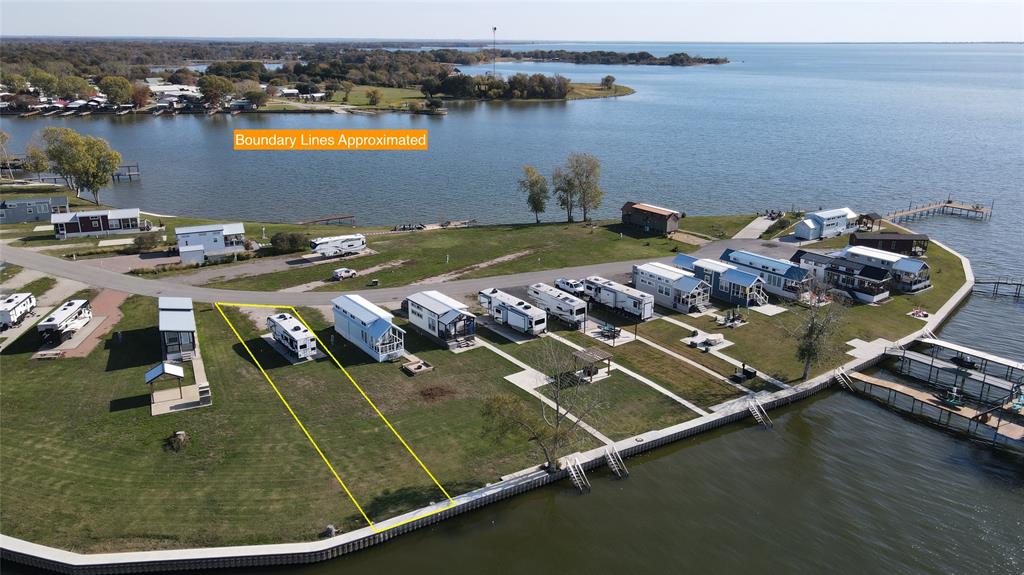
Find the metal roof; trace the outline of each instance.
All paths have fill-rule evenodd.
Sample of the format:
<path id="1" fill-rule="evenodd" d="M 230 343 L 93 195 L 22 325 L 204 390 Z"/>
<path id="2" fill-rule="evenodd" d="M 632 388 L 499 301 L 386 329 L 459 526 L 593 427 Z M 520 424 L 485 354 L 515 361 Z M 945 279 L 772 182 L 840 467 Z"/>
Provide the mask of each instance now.
<path id="1" fill-rule="evenodd" d="M 829 264 L 834 258 L 831 256 L 805 250 L 799 250 L 794 253 L 790 261 L 799 262 L 804 260 L 822 264 Z"/>
<path id="2" fill-rule="evenodd" d="M 926 234 L 910 233 L 905 233 L 887 232 L 884 231 L 880 232 L 856 232 L 850 235 L 859 240 L 888 240 L 911 241 L 928 241 L 930 237 Z"/>
<path id="3" fill-rule="evenodd" d="M 30 204 L 34 204 L 46 202 L 52 205 L 68 206 L 69 202 L 68 198 L 65 196 L 53 196 L 49 197 L 10 198 L 0 201 L 0 206 L 4 206 L 9 207 Z"/>
<path id="4" fill-rule="evenodd" d="M 193 310 L 193 302 L 191 298 L 187 297 L 165 297 L 158 297 L 158 308 L 161 310 Z"/>
<path id="5" fill-rule="evenodd" d="M 684 254 L 677 254 L 673 260 L 671 265 L 687 270 L 693 270 L 694 264 L 698 261 L 695 257 Z"/>
<path id="6" fill-rule="evenodd" d="M 167 362 L 163 362 L 147 371 L 144 377 L 146 384 L 149 384 L 160 377 L 166 375 L 176 377 L 180 379 L 184 377 L 184 371 L 183 366 Z"/>
<path id="7" fill-rule="evenodd" d="M 808 214 L 808 216 L 815 216 L 824 219 L 839 217 L 855 218 L 858 217 L 857 213 L 846 207 L 819 211 Z"/>
<path id="8" fill-rule="evenodd" d="M 354 294 L 349 295 L 342 295 L 332 300 L 332 304 L 337 308 L 347 312 L 360 321 L 367 325 L 380 320 L 390 323 L 393 318 L 393 315 L 372 303 L 360 295 Z"/>
<path id="9" fill-rule="evenodd" d="M 194 314 L 191 308 L 187 309 L 167 309 L 161 308 L 158 315 L 159 331 L 182 332 L 196 332 L 196 327 Z M 173 298 L 176 299 L 189 299 L 187 298 Z"/>
<path id="10" fill-rule="evenodd" d="M 892 267 L 893 270 L 905 273 L 911 273 L 915 274 L 929 268 L 928 264 L 921 260 L 913 258 L 904 258 L 897 262 Z"/>
<path id="11" fill-rule="evenodd" d="M 845 256 L 853 255 L 862 257 L 878 259 L 889 264 L 893 264 L 907 257 L 900 254 L 860 245 L 854 245 L 848 246 L 839 252 L 840 255 Z"/>
<path id="12" fill-rule="evenodd" d="M 955 343 L 937 339 L 929 338 L 923 338 L 919 340 L 922 343 L 940 347 L 968 355 L 994 363 L 1012 368 L 1016 370 L 1024 370 L 1024 362 L 1016 361 L 991 354 L 983 351 L 977 350 Z"/>
<path id="13" fill-rule="evenodd" d="M 722 273 L 722 278 L 728 282 L 734 284 L 750 287 L 763 280 L 759 277 L 746 272 L 735 269 L 729 269 Z"/>
<path id="14" fill-rule="evenodd" d="M 244 225 L 238 221 L 234 223 L 215 224 L 181 227 L 177 228 L 173 231 L 177 235 L 184 235 L 196 233 L 214 232 L 219 231 L 226 235 L 244 234 Z"/>
<path id="15" fill-rule="evenodd" d="M 792 280 L 799 281 L 804 279 L 810 272 L 789 261 L 774 258 L 742 250 L 727 249 L 722 254 L 721 259 L 744 267 L 756 274 L 767 272 Z"/>
<path id="16" fill-rule="evenodd" d="M 468 305 L 462 303 L 436 290 L 428 290 L 409 295 L 406 299 L 417 304 L 438 316 L 443 315 L 452 310 L 461 310 L 468 309 Z"/>
<path id="17" fill-rule="evenodd" d="M 692 275 L 692 272 L 673 266 L 658 262 L 652 262 L 635 266 L 636 269 L 665 279 L 671 282 L 683 277 Z"/>
<path id="18" fill-rule="evenodd" d="M 693 276 L 684 276 L 673 282 L 673 286 L 683 292 L 690 293 L 706 282 Z"/>
<path id="19" fill-rule="evenodd" d="M 680 212 L 666 208 L 649 204 L 632 202 L 628 202 L 623 206 L 623 210 L 631 208 L 651 213 L 662 216 L 670 217 L 674 215 L 677 216 L 681 216 Z"/>
<path id="20" fill-rule="evenodd" d="M 98 217 L 105 216 L 109 219 L 128 219 L 140 217 L 140 212 L 138 208 L 125 208 L 127 209 L 96 210 L 62 213 L 51 214 L 51 223 L 67 223 L 78 220 L 83 217 Z"/>

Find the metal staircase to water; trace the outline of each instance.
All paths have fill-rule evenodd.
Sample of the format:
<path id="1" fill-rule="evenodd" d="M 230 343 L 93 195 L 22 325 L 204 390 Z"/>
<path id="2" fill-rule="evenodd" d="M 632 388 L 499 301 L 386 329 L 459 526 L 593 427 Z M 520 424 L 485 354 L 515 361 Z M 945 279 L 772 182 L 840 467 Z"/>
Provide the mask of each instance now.
<path id="1" fill-rule="evenodd" d="M 573 483 L 582 493 L 588 493 L 591 489 L 591 485 L 582 466 L 576 458 L 570 460 L 566 460 L 566 469 L 568 470 L 570 478 Z"/>
<path id="2" fill-rule="evenodd" d="M 626 467 L 620 453 L 612 447 L 610 447 L 605 449 L 605 458 L 609 467 L 616 476 L 623 479 L 629 475 L 628 469 Z"/>
<path id="3" fill-rule="evenodd" d="M 748 402 L 748 409 L 756 421 L 767 429 L 773 427 L 773 422 L 766 411 L 756 398 L 751 397 Z"/>
<path id="4" fill-rule="evenodd" d="M 849 391 L 854 391 L 853 384 L 852 380 L 846 372 L 841 366 L 835 372 L 835 378 L 841 387 Z"/>

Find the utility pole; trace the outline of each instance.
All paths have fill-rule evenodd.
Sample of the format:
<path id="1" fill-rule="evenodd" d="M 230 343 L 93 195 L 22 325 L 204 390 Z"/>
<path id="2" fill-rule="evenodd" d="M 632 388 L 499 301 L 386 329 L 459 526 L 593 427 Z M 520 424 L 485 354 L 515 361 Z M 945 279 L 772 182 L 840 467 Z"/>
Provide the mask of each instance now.
<path id="1" fill-rule="evenodd" d="M 493 25 L 492 30 L 492 76 L 496 77 L 496 57 L 497 56 L 496 49 L 496 33 L 497 27 Z"/>

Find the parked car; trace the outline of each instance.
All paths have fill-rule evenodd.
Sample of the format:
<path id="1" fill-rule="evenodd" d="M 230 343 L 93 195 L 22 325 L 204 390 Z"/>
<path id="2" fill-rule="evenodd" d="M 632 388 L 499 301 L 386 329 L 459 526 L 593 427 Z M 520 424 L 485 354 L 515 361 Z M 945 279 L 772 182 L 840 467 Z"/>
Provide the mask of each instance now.
<path id="1" fill-rule="evenodd" d="M 332 280 L 341 280 L 356 277 L 358 273 L 354 270 L 349 268 L 340 268 L 333 271 L 332 276 Z"/>
<path id="2" fill-rule="evenodd" d="M 583 283 L 577 280 L 562 278 L 555 279 L 555 287 L 561 290 L 576 296 L 582 296 L 585 292 Z"/>

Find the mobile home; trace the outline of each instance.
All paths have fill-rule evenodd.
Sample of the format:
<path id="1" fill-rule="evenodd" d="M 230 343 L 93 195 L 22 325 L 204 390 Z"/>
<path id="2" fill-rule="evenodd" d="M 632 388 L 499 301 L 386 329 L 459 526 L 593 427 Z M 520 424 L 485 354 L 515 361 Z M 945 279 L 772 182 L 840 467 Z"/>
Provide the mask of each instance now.
<path id="1" fill-rule="evenodd" d="M 468 305 L 465 304 L 434 290 L 413 293 L 403 301 L 403 307 L 407 312 L 410 323 L 436 341 L 449 346 L 457 341 L 475 338 L 475 324 L 476 316 L 468 311 Z"/>
<path id="2" fill-rule="evenodd" d="M 192 299 L 185 297 L 158 297 L 158 327 L 161 338 L 163 359 L 174 361 L 191 361 L 198 352 L 198 345 L 196 337 L 196 326 Z"/>
<path id="3" fill-rule="evenodd" d="M 796 224 L 794 231 L 796 238 L 803 240 L 811 240 L 824 239 L 854 232 L 858 230 L 858 214 L 847 207 L 820 211 L 806 214 L 804 218 Z"/>
<path id="4" fill-rule="evenodd" d="M 404 339 L 405 331 L 393 324 L 393 315 L 358 295 L 341 295 L 332 301 L 335 331 L 344 338 L 379 362 L 398 360 L 404 353 Z"/>
<path id="5" fill-rule="evenodd" d="M 283 346 L 300 360 L 315 357 L 317 350 L 317 340 L 313 333 L 301 322 L 292 315 L 285 313 L 278 313 L 267 317 L 267 327 L 270 331 L 272 338 Z"/>
<path id="6" fill-rule="evenodd" d="M 763 288 L 764 282 L 760 277 L 740 270 L 735 266 L 729 263 L 705 258 L 698 259 L 685 254 L 678 254 L 673 260 L 672 265 L 691 272 L 710 286 L 710 297 L 735 305 L 747 307 L 766 304 L 768 300 Z"/>
<path id="7" fill-rule="evenodd" d="M 0 304 L 0 330 L 4 330 L 17 325 L 36 307 L 36 300 L 33 294 L 27 293 L 16 293 L 6 297 Z"/>
<path id="8" fill-rule="evenodd" d="M 69 212 L 69 199 L 65 196 L 26 198 L 13 198 L 0 201 L 0 224 L 9 224 L 39 221 L 49 221 L 52 214 Z"/>
<path id="9" fill-rule="evenodd" d="M 784 299 L 798 299 L 807 289 L 814 278 L 813 274 L 808 270 L 795 263 L 741 250 L 726 249 L 719 259 L 734 265 L 739 269 L 759 277 L 764 281 L 763 288 L 767 292 Z"/>
<path id="10" fill-rule="evenodd" d="M 152 227 L 149 221 L 140 218 L 140 212 L 137 208 L 124 209 L 97 210 L 50 214 L 50 221 L 54 228 L 55 237 L 62 240 L 71 237 L 105 236 L 113 234 L 137 233 L 148 230 Z"/>
<path id="11" fill-rule="evenodd" d="M 236 222 L 232 223 L 181 227 L 175 229 L 179 253 L 182 263 L 202 263 L 208 258 L 221 258 L 245 250 L 244 224 Z"/>
<path id="12" fill-rule="evenodd" d="M 538 283 L 528 286 L 528 297 L 540 308 L 574 329 L 582 325 L 586 320 L 587 305 L 585 301 L 566 292 L 544 283 Z"/>
<path id="13" fill-rule="evenodd" d="M 364 251 L 367 246 L 366 237 L 361 234 L 346 235 L 316 238 L 310 240 L 310 247 L 313 252 L 326 257 L 341 256 L 355 254 Z"/>
<path id="14" fill-rule="evenodd" d="M 479 291 L 478 300 L 481 305 L 492 317 L 499 324 L 504 324 L 520 332 L 532 335 L 540 334 L 546 331 L 546 323 L 547 315 L 544 310 L 516 297 L 496 289 L 492 288 Z"/>
<path id="15" fill-rule="evenodd" d="M 599 276 L 589 276 L 584 281 L 584 287 L 585 293 L 590 300 L 613 310 L 618 310 L 635 317 L 641 321 L 645 321 L 653 317 L 654 307 L 654 297 L 650 294 L 634 288 L 607 279 Z"/>
<path id="16" fill-rule="evenodd" d="M 37 329 L 44 341 L 51 341 L 59 343 L 70 337 L 89 322 L 93 316 L 89 300 L 69 300 L 36 325 Z"/>
<path id="17" fill-rule="evenodd" d="M 661 306 L 686 312 L 695 311 L 702 311 L 708 308 L 710 297 L 710 286 L 691 272 L 658 262 L 652 262 L 647 264 L 637 265 L 633 267 L 633 284 L 636 289 L 651 294 L 654 298 L 655 303 Z"/>

